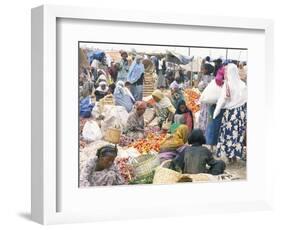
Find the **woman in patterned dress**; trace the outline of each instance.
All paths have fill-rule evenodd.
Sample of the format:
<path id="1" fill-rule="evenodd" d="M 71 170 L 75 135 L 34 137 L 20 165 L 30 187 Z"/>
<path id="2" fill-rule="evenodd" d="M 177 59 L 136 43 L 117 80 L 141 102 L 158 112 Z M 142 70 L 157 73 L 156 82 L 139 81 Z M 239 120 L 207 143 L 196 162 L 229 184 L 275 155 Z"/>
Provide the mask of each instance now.
<path id="1" fill-rule="evenodd" d="M 172 121 L 172 119 L 176 110 L 172 104 L 169 98 L 164 95 L 160 90 L 155 90 L 152 94 L 152 96 L 156 103 L 155 106 L 155 111 L 152 117 L 148 122 L 148 124 L 152 122 L 157 116 L 158 119 L 158 125 L 162 130 L 162 126 L 165 121 Z"/>
<path id="2" fill-rule="evenodd" d="M 96 156 L 88 159 L 85 165 L 81 171 L 80 178 L 80 187 L 99 186 L 117 185 L 121 185 L 125 183 L 123 178 L 120 173 L 118 167 L 113 163 L 117 155 L 117 147 L 110 145 L 106 145 L 97 150 Z"/>
<path id="3" fill-rule="evenodd" d="M 238 69 L 235 64 L 231 63 L 227 65 L 225 75 L 225 83 L 223 87 L 221 95 L 217 103 L 216 108 L 214 112 L 214 118 L 219 114 L 222 109 L 226 109 L 223 114 L 222 120 L 217 147 L 217 157 L 226 156 L 230 161 L 234 161 L 238 158 L 242 158 L 243 147 L 243 143 L 245 135 L 246 129 L 247 87 L 245 83 L 240 80 Z"/>

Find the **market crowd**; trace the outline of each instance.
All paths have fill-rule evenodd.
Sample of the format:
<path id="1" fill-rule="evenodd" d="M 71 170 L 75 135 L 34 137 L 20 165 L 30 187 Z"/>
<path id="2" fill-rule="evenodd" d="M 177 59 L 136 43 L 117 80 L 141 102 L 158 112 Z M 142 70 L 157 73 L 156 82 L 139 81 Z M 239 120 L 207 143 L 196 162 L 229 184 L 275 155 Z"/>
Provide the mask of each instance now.
<path id="1" fill-rule="evenodd" d="M 99 50 L 92 51 L 80 49 L 86 62 L 80 61 L 79 77 L 80 119 L 88 119 L 103 120 L 106 116 L 95 117 L 93 108 L 109 100 L 113 106 L 121 106 L 128 114 L 126 125 L 122 130 L 119 145 L 138 148 L 141 156 L 144 147 L 139 145 L 150 136 L 156 137 L 156 133 L 160 135 L 159 142 L 150 145 L 157 153 L 161 162 L 170 161 L 169 169 L 184 173 L 190 174 L 207 173 L 213 175 L 223 174 L 228 164 L 234 163 L 238 160 L 245 160 L 247 112 L 247 66 L 245 62 L 217 59 L 212 61 L 210 57 L 205 57 L 202 61 L 200 71 L 195 73 L 185 70 L 175 63 L 170 63 L 164 55 L 151 55 L 132 53 L 120 50 L 120 59 L 116 61 L 104 52 Z M 108 143 L 97 150 L 94 157 L 88 158 L 80 173 L 80 186 L 117 185 L 129 183 L 124 178 L 116 162 L 118 155 L 117 145 Z M 147 81 L 146 77 L 150 74 L 153 78 L 153 88 L 150 95 L 144 95 Z M 144 116 L 149 109 L 151 112 L 149 117 Z M 151 150 L 146 149 L 145 154 Z"/>

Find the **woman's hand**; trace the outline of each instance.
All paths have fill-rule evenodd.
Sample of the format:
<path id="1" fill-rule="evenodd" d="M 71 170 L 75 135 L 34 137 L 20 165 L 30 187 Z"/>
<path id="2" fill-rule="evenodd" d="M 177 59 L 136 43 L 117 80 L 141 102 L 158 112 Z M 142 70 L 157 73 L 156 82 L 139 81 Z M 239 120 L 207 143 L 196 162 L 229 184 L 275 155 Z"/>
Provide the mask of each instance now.
<path id="1" fill-rule="evenodd" d="M 170 112 L 167 119 L 168 121 L 172 121 L 174 116 L 174 113 Z"/>
<path id="2" fill-rule="evenodd" d="M 148 126 L 150 122 L 146 120 L 144 122 L 144 126 L 147 127 Z"/>

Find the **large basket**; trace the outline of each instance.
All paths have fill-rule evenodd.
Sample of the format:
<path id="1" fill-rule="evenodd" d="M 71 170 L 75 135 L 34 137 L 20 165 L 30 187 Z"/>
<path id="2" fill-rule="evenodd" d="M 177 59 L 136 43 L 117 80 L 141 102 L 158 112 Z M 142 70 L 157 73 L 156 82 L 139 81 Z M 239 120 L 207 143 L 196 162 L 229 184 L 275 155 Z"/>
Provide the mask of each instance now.
<path id="1" fill-rule="evenodd" d="M 142 155 L 134 159 L 134 160 L 132 163 L 132 164 L 134 168 L 136 178 L 142 177 L 151 174 L 155 169 L 155 168 L 159 166 L 160 164 L 160 160 L 158 155 L 152 154 L 145 154 L 147 155 Z"/>
<path id="2" fill-rule="evenodd" d="M 156 168 L 153 180 L 153 184 L 171 184 L 183 182 L 206 182 L 211 181 L 210 179 L 212 176 L 208 174 L 203 173 L 197 174 L 182 174 L 171 169 L 167 168 L 172 160 L 166 160 L 165 162 L 164 160 L 160 166 Z"/>
<path id="3" fill-rule="evenodd" d="M 121 132 L 121 130 L 116 128 L 108 128 L 106 131 L 105 136 L 105 140 L 114 144 L 119 144 L 120 140 Z"/>
<path id="4" fill-rule="evenodd" d="M 165 160 L 167 161 L 163 161 L 160 166 L 156 168 L 153 180 L 153 184 L 172 184 L 176 183 L 180 181 L 182 177 L 182 174 L 171 169 L 167 168 L 171 161 L 172 160 Z"/>

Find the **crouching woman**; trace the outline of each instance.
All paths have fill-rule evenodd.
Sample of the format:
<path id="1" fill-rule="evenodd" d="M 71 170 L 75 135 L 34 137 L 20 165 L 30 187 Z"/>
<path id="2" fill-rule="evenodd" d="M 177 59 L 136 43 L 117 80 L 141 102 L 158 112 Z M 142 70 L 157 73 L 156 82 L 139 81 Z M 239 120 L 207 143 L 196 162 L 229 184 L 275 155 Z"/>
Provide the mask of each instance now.
<path id="1" fill-rule="evenodd" d="M 119 185 L 124 184 L 124 180 L 121 175 L 118 168 L 114 163 L 114 161 L 117 155 L 117 147 L 112 145 L 106 145 L 97 150 L 96 156 L 89 159 L 88 160 L 85 165 L 81 171 L 80 178 L 80 187 L 98 186 Z"/>

